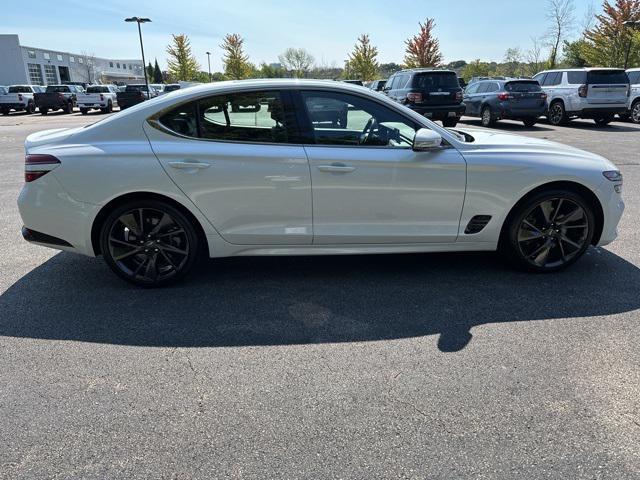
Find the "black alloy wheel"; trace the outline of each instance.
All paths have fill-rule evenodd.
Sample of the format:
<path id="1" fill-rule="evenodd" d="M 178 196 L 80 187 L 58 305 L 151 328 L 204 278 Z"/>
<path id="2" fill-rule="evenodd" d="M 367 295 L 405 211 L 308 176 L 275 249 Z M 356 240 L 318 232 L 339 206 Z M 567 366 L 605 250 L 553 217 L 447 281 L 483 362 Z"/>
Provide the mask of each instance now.
<path id="1" fill-rule="evenodd" d="M 104 222 L 101 233 L 101 250 L 107 263 L 115 273 L 126 280 L 139 286 L 152 287 L 164 286 L 174 282 L 185 276 L 193 266 L 198 253 L 199 244 L 196 232 L 190 220 L 178 210 L 168 204 L 157 201 L 145 201 L 125 205 L 113 211 Z"/>
<path id="2" fill-rule="evenodd" d="M 537 195 L 523 205 L 513 217 L 509 227 L 506 253 L 509 258 L 520 266 L 531 271 L 547 272 L 560 270 L 570 265 L 583 255 L 592 241 L 595 221 L 592 209 L 582 197 L 570 191 L 555 191 Z"/>
<path id="3" fill-rule="evenodd" d="M 568 120 L 564 106 L 562 102 L 556 101 L 549 107 L 548 118 L 549 121 L 552 125 L 557 126 L 566 124 Z"/>

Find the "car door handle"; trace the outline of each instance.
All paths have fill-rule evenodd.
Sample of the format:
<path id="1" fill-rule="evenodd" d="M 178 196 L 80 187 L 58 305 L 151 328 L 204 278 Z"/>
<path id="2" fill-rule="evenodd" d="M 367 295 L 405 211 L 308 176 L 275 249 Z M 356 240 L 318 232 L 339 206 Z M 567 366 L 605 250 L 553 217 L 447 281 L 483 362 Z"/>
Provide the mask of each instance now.
<path id="1" fill-rule="evenodd" d="M 350 166 L 340 163 L 334 163 L 330 165 L 321 165 L 317 166 L 317 169 L 322 172 L 345 173 L 349 173 L 355 171 L 357 167 Z"/>
<path id="2" fill-rule="evenodd" d="M 172 161 L 168 162 L 169 166 L 176 169 L 190 170 L 195 169 L 205 169 L 210 167 L 211 165 L 210 163 L 194 161 Z"/>

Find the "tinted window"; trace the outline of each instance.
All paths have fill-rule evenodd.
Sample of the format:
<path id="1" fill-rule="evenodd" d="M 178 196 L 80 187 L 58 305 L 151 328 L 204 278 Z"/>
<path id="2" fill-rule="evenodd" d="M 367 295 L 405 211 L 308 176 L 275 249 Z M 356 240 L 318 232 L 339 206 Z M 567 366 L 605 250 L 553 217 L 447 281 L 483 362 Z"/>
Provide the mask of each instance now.
<path id="1" fill-rule="evenodd" d="M 625 71 L 621 70 L 594 70 L 588 72 L 587 79 L 587 83 L 592 84 L 622 84 L 629 83 L 629 80 Z"/>
<path id="2" fill-rule="evenodd" d="M 630 83 L 635 84 L 639 84 L 640 82 L 640 71 L 635 71 L 637 72 L 630 72 L 629 71 L 628 76 L 630 80 Z"/>
<path id="3" fill-rule="evenodd" d="M 13 86 L 9 87 L 9 93 L 32 93 L 31 89 L 27 86 Z"/>
<path id="4" fill-rule="evenodd" d="M 412 87 L 419 89 L 432 90 L 443 88 L 449 89 L 454 88 L 459 88 L 459 85 L 457 77 L 454 72 L 425 72 L 423 73 L 417 73 L 413 78 Z"/>
<path id="5" fill-rule="evenodd" d="M 490 93 L 499 91 L 499 86 L 497 83 L 493 82 L 489 82 L 487 85 L 486 90 L 487 93 Z"/>
<path id="6" fill-rule="evenodd" d="M 147 91 L 147 89 L 146 85 L 127 85 L 125 89 L 125 92 L 136 92 Z"/>
<path id="7" fill-rule="evenodd" d="M 302 92 L 303 101 L 312 126 L 316 144 L 328 145 L 361 146 L 411 147 L 418 126 L 395 111 L 371 100 L 357 96 L 335 92 L 310 92 Z"/>
<path id="8" fill-rule="evenodd" d="M 521 81 L 517 82 L 510 82 L 505 84 L 505 90 L 509 92 L 540 92 L 542 89 L 537 81 Z"/>
<path id="9" fill-rule="evenodd" d="M 198 109 L 199 113 L 199 137 L 217 140 L 268 143 L 287 143 L 289 139 L 289 131 L 293 124 L 285 113 L 285 109 L 280 93 L 275 91 L 249 92 L 216 96 L 200 101 Z"/>
<path id="10" fill-rule="evenodd" d="M 66 93 L 70 92 L 70 90 L 69 86 L 47 86 L 46 89 L 46 93 Z"/>
<path id="11" fill-rule="evenodd" d="M 164 90 L 165 92 L 169 92 L 181 89 L 179 85 L 167 85 Z"/>
<path id="12" fill-rule="evenodd" d="M 192 102 L 190 103 L 179 107 L 166 114 L 160 118 L 160 122 L 169 129 L 179 134 L 191 137 L 198 137 L 196 114 L 196 102 Z"/>
<path id="13" fill-rule="evenodd" d="M 547 74 L 545 73 L 541 73 L 534 76 L 533 79 L 536 80 L 542 85 L 544 84 L 544 79 L 545 79 Z"/>
<path id="14" fill-rule="evenodd" d="M 490 83 L 488 82 L 483 82 L 479 84 L 477 93 L 484 93 L 488 92 L 489 87 Z"/>
<path id="15" fill-rule="evenodd" d="M 87 88 L 87 92 L 88 94 L 93 93 L 108 93 L 110 92 L 109 87 L 105 86 L 90 86 L 88 87 Z"/>
<path id="16" fill-rule="evenodd" d="M 478 89 L 481 84 L 477 83 L 474 83 L 466 88 L 466 93 L 470 95 L 478 92 Z"/>
<path id="17" fill-rule="evenodd" d="M 544 80 L 543 85 L 546 86 L 553 86 L 558 85 L 561 83 L 562 77 L 562 72 L 552 72 L 548 73 Z"/>
<path id="18" fill-rule="evenodd" d="M 569 84 L 576 85 L 580 84 L 581 85 L 586 83 L 587 81 L 587 72 L 581 71 L 583 72 L 577 71 L 579 72 L 573 71 L 569 71 L 568 73 L 567 71 L 568 82 Z"/>

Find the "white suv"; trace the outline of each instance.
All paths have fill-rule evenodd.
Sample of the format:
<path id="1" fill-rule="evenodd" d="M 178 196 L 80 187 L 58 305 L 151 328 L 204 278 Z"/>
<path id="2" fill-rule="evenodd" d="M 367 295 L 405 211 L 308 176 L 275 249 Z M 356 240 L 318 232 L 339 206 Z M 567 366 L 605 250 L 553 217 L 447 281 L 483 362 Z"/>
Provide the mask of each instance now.
<path id="1" fill-rule="evenodd" d="M 628 104 L 629 109 L 627 113 L 620 118 L 633 121 L 636 125 L 640 123 L 640 68 L 626 70 L 627 72 L 631 86 L 631 91 Z"/>
<path id="2" fill-rule="evenodd" d="M 627 113 L 630 90 L 629 78 L 623 69 L 603 68 L 585 68 L 579 69 L 548 70 L 537 74 L 533 78 L 538 80 L 547 96 L 548 108 L 547 118 L 552 125 L 564 125 L 572 118 L 591 118 L 599 125 L 604 125 L 610 123 L 616 114 L 621 115 Z"/>

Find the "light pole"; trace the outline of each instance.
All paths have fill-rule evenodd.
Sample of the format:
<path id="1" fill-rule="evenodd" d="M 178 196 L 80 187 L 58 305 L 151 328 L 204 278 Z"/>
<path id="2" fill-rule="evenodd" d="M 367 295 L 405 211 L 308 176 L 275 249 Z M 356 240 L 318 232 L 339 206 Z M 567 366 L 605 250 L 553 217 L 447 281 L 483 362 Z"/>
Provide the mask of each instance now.
<path id="1" fill-rule="evenodd" d="M 148 18 L 135 17 L 125 18 L 125 22 L 136 22 L 138 26 L 139 35 L 141 51 L 142 55 L 143 68 L 147 93 L 147 99 L 151 98 L 147 73 L 145 57 L 141 30 L 141 24 L 150 22 L 152 21 Z"/>
<path id="2" fill-rule="evenodd" d="M 625 56 L 625 64 L 624 66 L 625 70 L 628 69 L 629 57 L 630 57 L 633 40 L 633 32 L 631 32 Z M 636 21 L 629 20 L 623 22 L 624 27 L 634 29 L 640 25 L 640 20 L 634 20 Z"/>
<path id="3" fill-rule="evenodd" d="M 209 79 L 209 83 L 211 83 L 212 79 L 211 71 L 210 58 L 211 53 L 208 50 L 206 53 L 208 57 L 208 69 Z"/>

